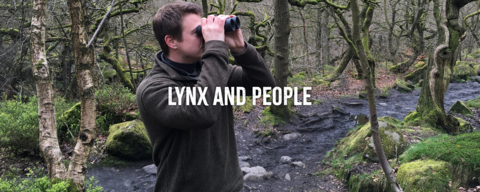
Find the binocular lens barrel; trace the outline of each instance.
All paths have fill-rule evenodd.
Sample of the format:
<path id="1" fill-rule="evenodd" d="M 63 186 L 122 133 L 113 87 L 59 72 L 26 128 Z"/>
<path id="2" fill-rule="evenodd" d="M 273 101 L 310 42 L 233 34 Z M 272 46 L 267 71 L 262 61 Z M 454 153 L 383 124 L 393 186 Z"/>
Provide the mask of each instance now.
<path id="1" fill-rule="evenodd" d="M 240 23 L 240 19 L 239 18 L 235 16 L 236 17 L 228 18 L 229 19 L 225 20 L 225 23 L 224 28 L 225 32 L 230 32 L 240 28 L 241 27 Z M 196 29 L 196 34 L 200 36 L 202 36 L 202 30 L 201 26 L 198 26 Z"/>

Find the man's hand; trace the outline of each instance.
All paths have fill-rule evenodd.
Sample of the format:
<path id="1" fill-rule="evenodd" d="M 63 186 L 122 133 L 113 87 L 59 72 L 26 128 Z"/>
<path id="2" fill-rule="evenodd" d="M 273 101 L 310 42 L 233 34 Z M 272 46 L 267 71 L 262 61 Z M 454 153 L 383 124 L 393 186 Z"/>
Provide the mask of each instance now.
<path id="1" fill-rule="evenodd" d="M 246 50 L 245 44 L 243 38 L 242 32 L 240 28 L 234 31 L 230 32 L 227 32 L 225 35 L 225 41 L 228 45 L 232 53 L 237 54 L 241 54 L 245 52 Z M 236 15 L 229 15 L 231 16 L 226 16 L 226 18 L 236 17 L 234 16 Z"/>
<path id="2" fill-rule="evenodd" d="M 216 40 L 225 41 L 225 36 L 224 27 L 226 18 L 228 18 L 227 16 L 223 16 L 215 17 L 214 15 L 210 15 L 206 18 L 202 18 L 201 24 L 203 37 L 206 43 L 207 42 L 212 40 Z"/>

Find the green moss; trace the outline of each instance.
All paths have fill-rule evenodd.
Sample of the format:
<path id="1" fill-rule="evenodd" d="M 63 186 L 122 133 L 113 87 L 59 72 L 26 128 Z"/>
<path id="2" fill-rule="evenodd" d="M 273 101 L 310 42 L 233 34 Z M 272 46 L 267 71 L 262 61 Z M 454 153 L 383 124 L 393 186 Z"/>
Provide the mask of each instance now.
<path id="1" fill-rule="evenodd" d="M 480 59 L 480 50 L 476 50 L 478 51 L 475 51 L 467 55 L 468 58 L 473 59 Z"/>
<path id="2" fill-rule="evenodd" d="M 449 169 L 449 163 L 442 161 L 427 160 L 423 161 L 416 161 L 403 164 L 400 166 L 397 174 L 397 178 L 400 184 L 404 191 L 435 191 L 439 192 L 444 191 L 449 191 L 448 182 L 450 181 L 451 177 Z"/>
<path id="3" fill-rule="evenodd" d="M 408 83 L 401 79 L 398 79 L 398 77 L 395 81 L 395 85 L 394 83 L 393 87 L 401 92 L 411 92 L 414 88 L 414 86 L 412 84 Z"/>
<path id="4" fill-rule="evenodd" d="M 421 68 L 425 66 L 425 62 L 421 61 L 417 62 L 414 66 L 415 71 L 416 70 Z"/>
<path id="5" fill-rule="evenodd" d="M 414 71 L 410 73 L 407 73 L 404 78 L 406 82 L 407 81 L 411 81 L 413 83 L 418 83 L 420 79 L 423 79 L 424 73 L 427 68 L 427 65 L 424 65 Z"/>
<path id="6" fill-rule="evenodd" d="M 457 62 L 454 68 L 453 78 L 457 80 L 457 81 L 466 80 L 467 80 L 467 77 L 472 76 L 476 76 L 477 74 L 475 69 L 473 66 L 474 63 L 469 62 L 465 61 L 457 61 Z"/>
<path id="7" fill-rule="evenodd" d="M 271 106 L 269 106 L 265 108 L 261 113 L 263 117 L 260 117 L 261 121 L 264 125 L 267 124 L 269 124 L 273 126 L 286 123 L 285 119 L 280 116 L 272 114 L 271 111 Z M 288 99 L 288 109 L 291 110 L 291 104 L 290 102 L 291 100 L 293 104 L 293 100 Z M 293 113 L 293 111 L 289 112 L 292 113 Z"/>
<path id="8" fill-rule="evenodd" d="M 480 107 L 480 96 L 475 99 L 466 101 L 465 104 L 467 107 L 478 108 Z"/>
<path id="9" fill-rule="evenodd" d="M 400 162 L 408 162 L 419 159 L 429 159 L 440 160 L 448 162 L 454 165 L 462 165 L 467 167 L 471 169 L 475 169 L 480 161 L 480 139 L 480 132 L 474 132 L 472 133 L 467 133 L 455 136 L 452 136 L 444 134 L 436 137 L 429 138 L 419 143 L 410 146 L 405 153 L 400 156 Z"/>
<path id="10" fill-rule="evenodd" d="M 288 77 L 287 80 L 288 83 L 289 81 L 289 84 L 297 85 L 301 85 L 305 86 L 306 73 L 305 72 L 301 72 L 296 74 L 292 77 Z"/>
<path id="11" fill-rule="evenodd" d="M 370 173 L 366 173 L 359 175 L 352 175 L 348 181 L 348 186 L 350 190 L 348 191 L 363 192 L 388 192 L 393 191 L 388 183 L 386 178 L 382 172 L 379 171 L 381 170 L 377 170 Z"/>
<path id="12" fill-rule="evenodd" d="M 150 141 L 144 125 L 139 119 L 131 121 L 113 125 L 110 126 L 109 135 L 106 142 L 105 147 L 106 152 L 110 154 L 121 158 L 132 159 L 139 159 L 150 158 L 152 153 L 152 149 Z"/>
<path id="13" fill-rule="evenodd" d="M 235 104 L 235 110 L 240 110 L 242 112 L 247 113 L 251 112 L 251 109 L 252 111 L 254 107 L 253 104 L 251 97 L 252 96 L 246 96 L 245 100 L 245 104 L 241 105 L 239 105 L 237 104 L 237 100 L 233 101 L 235 102 L 234 106 Z M 241 100 L 243 99 L 242 97 Z"/>
<path id="14" fill-rule="evenodd" d="M 311 85 L 317 86 L 315 85 L 328 86 L 326 87 L 330 86 L 330 83 L 332 82 L 321 80 L 323 79 L 314 79 L 316 78 L 312 79 L 311 83 L 313 84 Z"/>
<path id="15" fill-rule="evenodd" d="M 419 120 L 421 116 L 418 112 L 414 111 L 410 111 L 405 118 L 403 122 L 406 123 Z"/>
<path id="16" fill-rule="evenodd" d="M 379 120 L 379 131 L 383 149 L 385 154 L 388 159 L 397 157 L 400 154 L 405 150 L 406 144 L 405 140 L 403 137 L 403 135 L 399 129 L 391 124 L 384 121 Z M 378 161 L 378 157 L 377 157 L 373 141 L 373 137 L 370 136 L 368 145 L 365 148 L 364 152 L 364 156 L 368 156 L 368 158 L 373 160 Z"/>
<path id="17" fill-rule="evenodd" d="M 117 75 L 116 71 L 114 70 L 106 70 L 102 72 L 104 76 L 106 79 L 114 77 L 116 75 Z"/>
<path id="18" fill-rule="evenodd" d="M 460 101 L 458 101 L 450 108 L 449 112 L 451 112 L 467 115 L 472 115 L 473 113 L 463 102 L 459 100 Z"/>
<path id="19" fill-rule="evenodd" d="M 107 156 L 106 158 L 102 159 L 98 165 L 104 167 L 123 167 L 131 165 L 133 163 L 132 161 L 128 161 L 124 159 L 119 158 L 114 156 Z"/>

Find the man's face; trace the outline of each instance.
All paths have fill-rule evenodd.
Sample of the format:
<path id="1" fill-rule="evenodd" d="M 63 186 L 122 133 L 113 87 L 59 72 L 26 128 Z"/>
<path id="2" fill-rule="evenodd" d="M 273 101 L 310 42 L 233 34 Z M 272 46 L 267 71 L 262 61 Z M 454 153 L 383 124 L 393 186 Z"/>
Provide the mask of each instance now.
<path id="1" fill-rule="evenodd" d="M 197 26 L 201 25 L 201 16 L 194 14 L 188 14 L 183 17 L 182 24 L 182 41 L 177 42 L 179 53 L 183 61 L 187 63 L 192 63 L 200 59 L 202 54 L 204 50 L 203 43 L 203 38 L 199 36 L 195 33 Z"/>

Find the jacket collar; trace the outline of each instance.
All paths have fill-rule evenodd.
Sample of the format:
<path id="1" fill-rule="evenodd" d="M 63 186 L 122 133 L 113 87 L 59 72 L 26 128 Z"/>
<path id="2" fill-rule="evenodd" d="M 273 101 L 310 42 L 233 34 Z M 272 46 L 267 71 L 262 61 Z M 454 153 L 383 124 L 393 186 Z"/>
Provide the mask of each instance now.
<path id="1" fill-rule="evenodd" d="M 163 62 L 159 59 L 163 51 L 160 51 L 155 54 L 155 60 L 153 68 L 153 71 L 162 73 L 166 73 L 172 80 L 187 81 L 196 81 L 196 79 L 178 74 L 175 70 Z"/>

